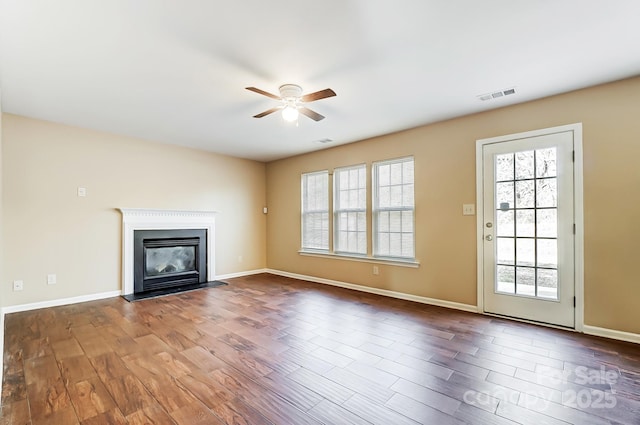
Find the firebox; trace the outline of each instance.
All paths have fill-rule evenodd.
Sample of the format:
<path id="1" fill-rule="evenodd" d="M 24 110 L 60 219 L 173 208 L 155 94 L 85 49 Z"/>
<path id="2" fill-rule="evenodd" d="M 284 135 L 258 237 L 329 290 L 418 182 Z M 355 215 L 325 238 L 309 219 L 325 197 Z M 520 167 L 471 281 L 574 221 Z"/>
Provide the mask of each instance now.
<path id="1" fill-rule="evenodd" d="M 207 282 L 207 229 L 163 229 L 161 230 L 134 230 L 134 293 L 141 293 Z"/>

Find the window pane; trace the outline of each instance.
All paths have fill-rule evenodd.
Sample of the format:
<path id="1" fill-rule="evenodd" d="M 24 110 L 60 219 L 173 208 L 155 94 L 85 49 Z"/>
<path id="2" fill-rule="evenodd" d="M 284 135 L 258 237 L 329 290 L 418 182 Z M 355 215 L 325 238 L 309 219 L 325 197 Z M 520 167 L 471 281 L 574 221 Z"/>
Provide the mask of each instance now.
<path id="1" fill-rule="evenodd" d="M 536 177 L 540 178 L 543 177 L 554 177 L 557 175 L 556 166 L 556 147 L 552 148 L 536 150 Z"/>
<path id="2" fill-rule="evenodd" d="M 516 235 L 520 237 L 527 236 L 531 237 L 535 236 L 535 214 L 533 210 L 518 210 L 516 213 Z"/>
<path id="3" fill-rule="evenodd" d="M 537 241 L 538 245 L 538 252 L 537 259 L 539 267 L 544 267 L 557 268 L 558 264 L 557 257 L 557 239 L 540 239 Z"/>
<path id="4" fill-rule="evenodd" d="M 547 179 L 541 179 L 536 181 L 537 185 L 537 189 L 536 204 L 537 207 L 557 207 L 557 178 L 549 178 Z"/>
<path id="5" fill-rule="evenodd" d="M 349 175 L 349 183 L 348 187 L 351 189 L 356 189 L 359 187 L 358 183 L 359 171 L 356 169 L 352 169 L 348 171 Z"/>
<path id="6" fill-rule="evenodd" d="M 537 237 L 549 237 L 553 238 L 557 237 L 557 209 L 537 209 Z"/>
<path id="7" fill-rule="evenodd" d="M 405 158 L 398 160 L 373 164 L 373 181 L 376 186 L 372 191 L 374 198 L 372 203 L 374 208 L 373 215 L 375 221 L 373 240 L 374 244 L 373 255 L 407 258 L 415 258 L 414 214 L 414 160 Z"/>
<path id="8" fill-rule="evenodd" d="M 498 292 L 514 294 L 515 292 L 515 267 L 509 266 L 504 266 L 498 265 L 496 269 L 496 291 Z"/>
<path id="9" fill-rule="evenodd" d="M 547 269 L 538 269 L 537 274 L 538 296 L 540 297 L 552 299 L 558 299 L 558 281 L 557 270 Z"/>
<path id="10" fill-rule="evenodd" d="M 388 256 L 390 255 L 389 244 L 389 234 L 387 233 L 380 233 L 378 236 L 378 243 L 377 245 L 378 255 L 384 256 Z"/>
<path id="11" fill-rule="evenodd" d="M 412 257 L 413 255 L 414 243 L 414 237 L 413 233 L 403 233 L 402 236 L 402 247 L 401 256 L 404 257 Z"/>
<path id="12" fill-rule="evenodd" d="M 302 229 L 301 242 L 302 248 L 328 250 L 329 231 L 328 214 L 328 171 L 321 172 L 302 174 L 302 191 L 301 195 L 302 201 Z"/>
<path id="13" fill-rule="evenodd" d="M 358 235 L 358 252 L 365 254 L 367 253 L 367 245 L 366 232 L 359 232 Z"/>
<path id="14" fill-rule="evenodd" d="M 335 188 L 340 188 L 334 199 L 334 223 L 335 235 L 334 248 L 335 252 L 365 254 L 366 251 L 366 165 L 351 167 L 339 168 L 334 171 Z M 364 233 L 365 245 L 358 242 L 364 237 L 360 234 Z"/>
<path id="15" fill-rule="evenodd" d="M 389 236 L 389 247 L 390 253 L 394 253 L 398 256 L 402 255 L 401 254 L 401 234 L 399 233 L 390 233 Z"/>
<path id="16" fill-rule="evenodd" d="M 387 187 L 380 187 L 379 190 L 378 206 L 382 208 L 385 208 L 391 206 L 390 189 L 387 185 Z"/>
<path id="17" fill-rule="evenodd" d="M 338 245 L 341 246 L 347 246 L 348 244 L 348 232 L 339 232 L 338 235 Z"/>
<path id="18" fill-rule="evenodd" d="M 499 181 L 514 180 L 514 154 L 509 153 L 511 154 L 499 155 L 496 156 L 496 180 Z"/>
<path id="19" fill-rule="evenodd" d="M 535 240 L 526 238 L 516 238 L 516 259 L 517 265 L 530 266 L 535 266 Z"/>
<path id="20" fill-rule="evenodd" d="M 516 197 L 516 208 L 534 208 L 534 180 L 526 180 L 524 181 L 515 181 Z"/>
<path id="21" fill-rule="evenodd" d="M 378 231 L 381 232 L 389 232 L 390 220 L 390 213 L 388 212 L 380 212 L 378 216 Z"/>
<path id="22" fill-rule="evenodd" d="M 390 184 L 390 166 L 388 165 L 380 165 L 378 171 L 378 181 L 380 186 L 389 186 Z"/>
<path id="23" fill-rule="evenodd" d="M 508 211 L 497 211 L 497 229 L 496 236 L 514 236 L 514 213 L 513 209 Z"/>
<path id="24" fill-rule="evenodd" d="M 513 265 L 515 262 L 515 246 L 513 238 L 503 238 L 499 237 L 497 240 L 497 251 L 496 253 L 497 257 L 496 259 L 498 263 L 503 264 Z"/>
<path id="25" fill-rule="evenodd" d="M 405 184 L 410 185 L 408 184 L 413 185 L 414 181 L 414 162 L 412 161 L 407 161 L 403 163 L 403 179 L 402 183 Z"/>
<path id="26" fill-rule="evenodd" d="M 402 205 L 405 206 L 413 206 L 414 204 L 414 185 L 412 184 L 406 184 L 403 186 L 402 195 Z"/>
<path id="27" fill-rule="evenodd" d="M 391 164 L 390 173 L 390 183 L 391 185 L 395 185 L 402 184 L 402 164 L 400 163 L 393 163 L 395 164 Z"/>
<path id="28" fill-rule="evenodd" d="M 413 211 L 403 211 L 402 214 L 402 226 L 403 232 L 412 232 L 414 231 L 413 226 L 414 228 L 414 224 Z"/>
<path id="29" fill-rule="evenodd" d="M 514 208 L 514 182 L 507 182 L 505 183 L 496 183 L 496 209 L 506 210 L 504 209 Z"/>
<path id="30" fill-rule="evenodd" d="M 344 207 L 349 208 L 359 208 L 359 189 L 358 191 L 356 187 L 356 190 L 350 190 L 349 193 L 349 201 L 347 205 L 344 205 Z"/>
<path id="31" fill-rule="evenodd" d="M 389 206 L 392 207 L 398 207 L 402 206 L 402 186 L 391 186 L 390 189 L 390 202 Z"/>
<path id="32" fill-rule="evenodd" d="M 389 229 L 390 232 L 396 232 L 396 233 L 401 231 L 401 212 L 397 211 L 394 211 L 389 213 L 390 220 Z"/>
<path id="33" fill-rule="evenodd" d="M 339 191 L 338 205 L 347 205 L 349 201 L 349 193 L 351 193 L 347 190 L 341 190 L 343 191 Z"/>
<path id="34" fill-rule="evenodd" d="M 525 152 L 519 152 L 515 154 L 515 176 L 516 180 L 534 178 L 534 151 L 527 151 Z"/>
<path id="35" fill-rule="evenodd" d="M 517 267 L 516 274 L 516 293 L 522 295 L 531 296 L 535 296 L 536 292 L 535 283 L 535 269 L 531 268 Z"/>

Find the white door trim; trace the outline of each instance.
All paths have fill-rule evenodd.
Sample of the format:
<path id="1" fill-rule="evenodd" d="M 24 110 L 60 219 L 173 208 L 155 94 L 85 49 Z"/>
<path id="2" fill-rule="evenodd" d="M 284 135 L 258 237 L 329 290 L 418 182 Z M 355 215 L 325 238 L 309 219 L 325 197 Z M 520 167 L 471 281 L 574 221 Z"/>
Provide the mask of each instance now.
<path id="1" fill-rule="evenodd" d="M 574 219 L 576 230 L 574 241 L 575 261 L 575 295 L 576 299 L 575 318 L 575 331 L 584 332 L 584 235 L 583 170 L 582 127 L 582 123 L 576 123 L 567 125 L 507 135 L 477 140 L 476 145 L 476 189 L 477 233 L 476 237 L 477 243 L 477 307 L 479 313 L 484 313 L 483 279 L 484 273 L 483 242 L 483 220 L 482 211 L 484 211 L 483 180 L 483 146 L 490 144 L 552 134 L 561 132 L 572 131 L 574 138 Z"/>

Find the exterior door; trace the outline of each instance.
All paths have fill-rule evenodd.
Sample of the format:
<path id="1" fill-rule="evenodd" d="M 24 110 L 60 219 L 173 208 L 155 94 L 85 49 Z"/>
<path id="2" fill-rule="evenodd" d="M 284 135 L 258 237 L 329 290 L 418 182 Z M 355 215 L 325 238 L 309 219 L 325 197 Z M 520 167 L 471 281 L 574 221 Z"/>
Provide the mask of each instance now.
<path id="1" fill-rule="evenodd" d="M 482 147 L 483 202 L 482 209 L 482 269 L 483 303 L 485 312 L 573 328 L 575 324 L 574 225 L 573 131 L 563 131 L 555 133 L 485 144 Z"/>

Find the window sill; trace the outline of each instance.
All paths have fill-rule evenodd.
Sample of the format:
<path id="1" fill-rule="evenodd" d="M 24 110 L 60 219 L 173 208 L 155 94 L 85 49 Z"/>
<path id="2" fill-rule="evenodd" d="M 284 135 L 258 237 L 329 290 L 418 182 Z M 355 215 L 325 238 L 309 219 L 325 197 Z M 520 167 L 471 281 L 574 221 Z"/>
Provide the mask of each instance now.
<path id="1" fill-rule="evenodd" d="M 303 256 L 338 259 L 342 260 L 362 262 L 397 266 L 401 267 L 418 268 L 420 265 L 419 261 L 415 260 L 410 260 L 374 257 L 354 255 L 343 254 L 311 250 L 299 250 L 298 253 Z"/>

